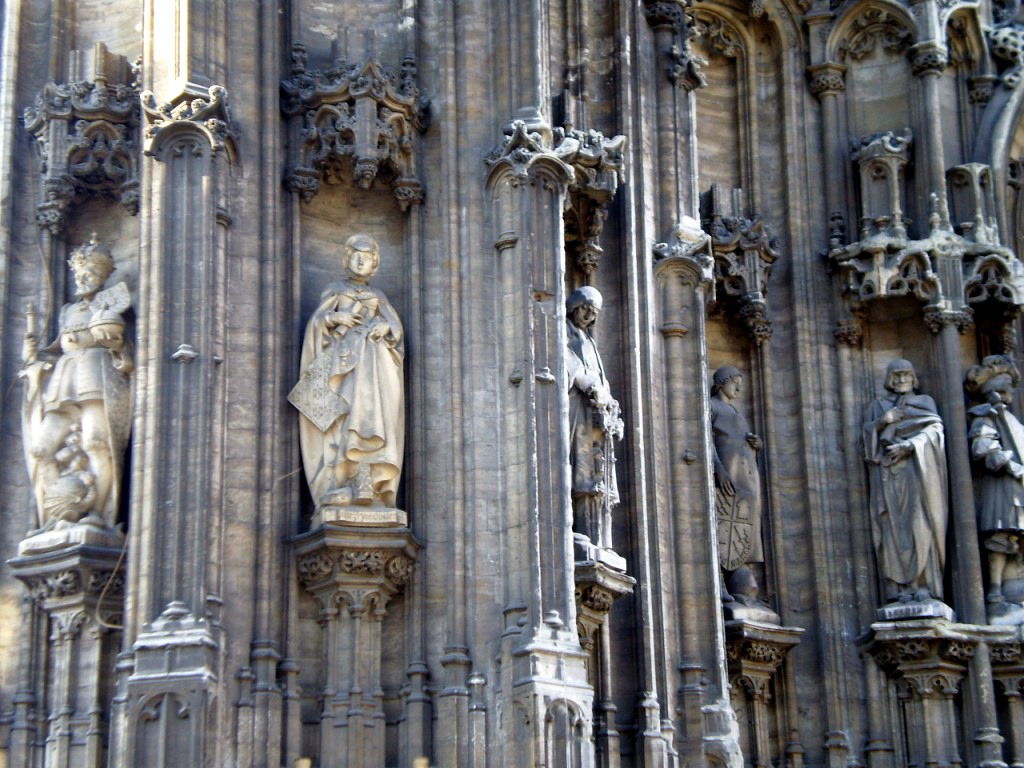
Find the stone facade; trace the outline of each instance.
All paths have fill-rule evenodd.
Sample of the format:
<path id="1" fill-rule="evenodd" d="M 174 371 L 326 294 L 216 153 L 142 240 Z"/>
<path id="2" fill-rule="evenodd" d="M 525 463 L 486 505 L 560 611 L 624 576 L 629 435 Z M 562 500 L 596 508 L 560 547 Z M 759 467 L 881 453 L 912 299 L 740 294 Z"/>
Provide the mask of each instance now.
<path id="1" fill-rule="evenodd" d="M 0 44 L 0 430 L 0 765 L 16 768 L 338 768 L 342 766 L 650 768 L 1024 767 L 1024 428 L 1020 375 L 1024 224 L 1024 10 L 1018 0 L 420 0 L 14 0 L 4 3 Z"/>

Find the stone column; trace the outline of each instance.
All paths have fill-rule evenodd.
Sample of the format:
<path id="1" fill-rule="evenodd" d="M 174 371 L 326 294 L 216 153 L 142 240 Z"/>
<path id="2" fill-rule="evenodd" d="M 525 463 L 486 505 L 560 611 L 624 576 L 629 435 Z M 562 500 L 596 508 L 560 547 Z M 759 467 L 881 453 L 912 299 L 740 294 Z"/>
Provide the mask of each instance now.
<path id="1" fill-rule="evenodd" d="M 488 192 L 492 203 L 492 232 L 501 277 L 499 343 L 509 385 L 502 418 L 508 453 L 506 480 L 508 547 L 510 607 L 506 609 L 506 625 L 502 640 L 500 693 L 504 709 L 505 737 L 516 745 L 504 756 L 508 766 L 546 764 L 556 753 L 571 766 L 593 766 L 594 746 L 591 737 L 593 690 L 587 679 L 586 658 L 577 635 L 576 621 L 569 455 L 569 406 L 565 367 L 566 334 L 564 225 L 562 211 L 573 171 L 558 155 L 550 130 L 516 120 L 509 128 L 505 140 L 489 158 Z"/>
<path id="2" fill-rule="evenodd" d="M 717 535 L 714 513 L 709 403 L 704 393 L 709 379 L 705 330 L 707 292 L 713 287 L 713 263 L 710 239 L 693 219 L 684 219 L 669 242 L 656 245 L 654 275 L 658 288 L 667 400 L 668 465 L 671 469 L 670 508 L 674 520 L 671 529 L 679 618 L 677 655 L 680 683 L 676 707 L 676 729 L 693 766 L 719 761 L 731 766 L 740 763 L 737 723 L 728 696 Z"/>
<path id="3" fill-rule="evenodd" d="M 375 528 L 328 525 L 298 537 L 295 542 L 300 583 L 319 601 L 323 639 L 322 668 L 326 677 L 320 716 L 320 751 L 323 768 L 385 765 L 385 726 L 381 677 L 382 624 L 389 599 L 400 591 L 411 575 L 418 545 L 408 528 Z"/>
<path id="4" fill-rule="evenodd" d="M 968 327 L 969 315 L 962 311 L 938 311 L 926 314 L 926 320 L 937 335 L 938 357 L 942 378 L 938 401 L 944 423 L 954 426 L 946 430 L 946 450 L 949 475 L 951 516 L 953 521 L 954 606 L 961 621 L 977 625 L 987 623 L 983 586 L 983 579 L 968 445 L 966 429 L 954 427 L 968 424 L 963 395 L 959 332 Z M 1002 739 L 998 729 L 992 673 L 989 661 L 988 645 L 982 644 L 969 660 L 970 667 L 967 711 L 980 764 L 995 767 L 1004 765 L 1001 756 Z M 957 259 L 955 266 L 958 279 L 955 285 L 962 284 L 962 274 Z M 940 275 L 945 277 L 939 264 Z"/>
<path id="5" fill-rule="evenodd" d="M 12 765 L 25 766 L 40 764 L 50 768 L 103 768 L 106 764 L 107 719 L 105 715 L 110 705 L 115 658 L 120 644 L 124 582 L 121 553 L 117 550 L 81 544 L 49 552 L 18 557 L 8 562 L 14 575 L 24 583 L 32 600 L 45 617 L 48 634 L 31 632 L 34 623 L 30 621 L 22 630 L 39 640 L 49 640 L 34 645 L 30 652 L 21 658 L 22 668 L 38 671 L 38 704 L 45 708 L 48 723 L 45 738 L 45 755 L 29 759 L 28 751 L 11 750 Z"/>
<path id="6" fill-rule="evenodd" d="M 227 193 L 235 153 L 223 77 L 226 6 L 218 1 L 164 0 L 146 3 L 143 110 L 145 165 L 143 170 L 139 282 L 138 353 L 134 438 L 129 576 L 123 676 L 120 680 L 113 751 L 119 764 L 164 767 L 221 763 L 232 747 L 213 737 L 229 712 L 221 653 L 226 646 L 221 625 L 221 542 L 225 504 L 222 495 L 224 460 L 222 437 L 228 430 L 223 373 L 228 295 L 226 260 L 228 228 Z"/>

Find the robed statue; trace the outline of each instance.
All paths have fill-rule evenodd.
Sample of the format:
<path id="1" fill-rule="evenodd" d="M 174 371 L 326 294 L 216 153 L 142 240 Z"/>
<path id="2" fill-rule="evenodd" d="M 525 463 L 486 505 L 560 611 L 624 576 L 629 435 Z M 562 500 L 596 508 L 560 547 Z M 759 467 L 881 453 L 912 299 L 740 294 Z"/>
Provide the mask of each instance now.
<path id="1" fill-rule="evenodd" d="M 759 599 L 759 585 L 752 565 L 763 562 L 761 482 L 756 453 L 762 449 L 762 439 L 752 431 L 745 417 L 737 407 L 743 384 L 743 374 L 733 366 L 723 366 L 715 371 L 712 378 L 710 409 L 715 489 L 715 507 L 719 549 L 719 565 L 728 576 L 728 588 L 722 596 L 734 618 L 742 616 L 778 623 L 778 616 Z"/>
<path id="2" fill-rule="evenodd" d="M 989 581 L 987 596 L 989 619 L 998 623 L 1024 623 L 1024 517 L 1024 427 L 1010 409 L 1014 391 L 1021 377 L 1012 359 L 1002 355 L 991 355 L 967 371 L 965 389 L 980 403 L 969 409 L 971 452 L 978 476 L 978 527 L 987 556 Z"/>
<path id="3" fill-rule="evenodd" d="M 864 452 L 869 471 L 871 529 L 879 572 L 884 583 L 885 599 L 890 602 L 904 603 L 941 601 L 943 594 L 943 572 L 948 514 L 947 497 L 947 470 L 944 446 L 944 429 L 934 401 L 930 396 L 916 393 L 918 382 L 912 363 L 897 358 L 888 364 L 884 386 L 887 392 L 872 402 L 868 410 L 863 430 Z"/>
<path id="4" fill-rule="evenodd" d="M 124 282 L 104 287 L 115 266 L 110 251 L 93 237 L 89 243 L 74 249 L 69 260 L 77 300 L 60 309 L 58 338 L 41 348 L 37 314 L 31 306 L 28 311 L 21 375 L 26 381 L 22 420 L 27 462 L 38 511 L 38 527 L 22 545 L 23 552 L 76 543 L 115 544 L 122 536 L 116 526 L 123 458 L 130 430 L 132 354 L 126 335 L 124 313 L 131 307 L 131 297 Z"/>
<path id="5" fill-rule="evenodd" d="M 288 399 L 300 412 L 300 444 L 306 476 L 317 510 L 378 507 L 394 508 L 402 465 L 404 443 L 403 330 L 398 314 L 383 292 L 367 284 L 380 265 L 380 250 L 376 241 L 366 234 L 356 234 L 346 240 L 344 257 L 345 277 L 327 286 L 307 326 L 302 347 L 300 377 Z"/>
<path id="6" fill-rule="evenodd" d="M 587 537 L 592 544 L 607 550 L 611 550 L 611 510 L 620 502 L 615 470 L 615 442 L 623 436 L 623 425 L 617 400 L 612 396 L 598 349 L 591 334 L 602 307 L 602 296 L 595 287 L 585 286 L 573 292 L 567 300 L 567 344 L 566 369 L 569 396 L 571 488 L 575 532 Z"/>

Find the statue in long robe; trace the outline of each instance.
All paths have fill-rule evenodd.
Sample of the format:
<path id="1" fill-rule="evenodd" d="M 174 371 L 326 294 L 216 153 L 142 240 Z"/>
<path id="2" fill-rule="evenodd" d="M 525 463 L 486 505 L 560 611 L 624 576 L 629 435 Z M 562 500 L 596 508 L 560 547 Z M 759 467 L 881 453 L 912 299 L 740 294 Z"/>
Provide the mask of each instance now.
<path id="1" fill-rule="evenodd" d="M 79 523 L 113 533 L 118 512 L 121 470 L 131 424 L 131 374 L 134 367 L 123 315 L 132 303 L 126 284 L 104 287 L 115 266 L 111 254 L 94 236 L 90 242 L 73 250 L 69 263 L 78 300 L 61 307 L 58 336 L 50 345 L 40 348 L 35 310 L 30 308 L 24 344 L 22 377 L 27 381 L 22 418 L 27 462 L 37 503 L 39 525 L 33 536 Z M 50 537 L 49 544 L 58 545 L 61 539 Z"/>
<path id="2" fill-rule="evenodd" d="M 1019 373 L 1013 361 L 1003 355 L 991 355 L 967 372 L 965 385 L 968 392 L 983 402 L 969 409 L 971 452 L 980 476 L 978 484 L 978 526 L 988 558 L 989 586 L 987 596 L 990 618 L 1007 612 L 1015 601 L 1004 593 L 1004 580 L 1020 581 L 1024 568 L 1024 468 L 1024 426 L 1009 409 L 1014 390 L 1019 381 Z"/>
<path id="3" fill-rule="evenodd" d="M 912 363 L 898 358 L 887 366 L 885 386 L 887 394 L 873 401 L 868 410 L 863 432 L 865 457 L 869 470 L 871 528 L 879 572 L 885 584 L 887 600 L 904 602 L 942 600 L 946 534 L 948 517 L 947 480 L 943 424 L 932 397 L 915 393 L 918 384 Z"/>
<path id="4" fill-rule="evenodd" d="M 288 397 L 300 412 L 300 443 L 307 481 L 316 507 L 377 506 L 394 507 L 402 465 L 404 444 L 403 327 L 396 311 L 382 291 L 366 284 L 379 267 L 380 253 L 376 240 L 366 235 L 354 235 L 346 241 L 346 278 L 327 286 L 306 328 L 302 350 L 300 378 Z"/>
<path id="5" fill-rule="evenodd" d="M 574 517 L 574 530 L 588 537 L 594 545 L 611 549 L 611 509 L 620 502 L 616 478 L 614 441 L 622 438 L 623 430 L 619 404 L 611 394 L 599 352 L 590 333 L 602 306 L 602 295 L 592 286 L 583 286 L 567 298 L 567 345 L 566 368 L 569 395 L 571 488 Z"/>
<path id="6" fill-rule="evenodd" d="M 714 473 L 716 485 L 716 510 L 719 534 L 720 562 L 723 569 L 730 572 L 750 563 L 763 562 L 764 558 L 761 537 L 761 490 L 756 455 L 761 446 L 760 438 L 752 432 L 747 421 L 734 404 L 739 395 L 743 376 L 735 367 L 725 366 L 715 371 L 710 402 Z"/>

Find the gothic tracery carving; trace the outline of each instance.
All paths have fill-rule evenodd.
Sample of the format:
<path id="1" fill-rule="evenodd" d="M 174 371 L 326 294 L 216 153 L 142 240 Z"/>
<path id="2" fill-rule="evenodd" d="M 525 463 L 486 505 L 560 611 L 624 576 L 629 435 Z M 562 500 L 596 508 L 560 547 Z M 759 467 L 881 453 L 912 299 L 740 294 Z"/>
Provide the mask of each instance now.
<path id="1" fill-rule="evenodd" d="M 839 45 L 839 56 L 841 60 L 847 57 L 856 60 L 862 59 L 879 46 L 891 53 L 900 53 L 908 48 L 912 40 L 912 32 L 899 17 L 890 11 L 876 6 L 868 6 L 854 19 L 846 35 Z"/>
<path id="2" fill-rule="evenodd" d="M 388 69 L 373 57 L 361 65 L 340 61 L 324 71 L 308 68 L 306 48 L 299 42 L 292 48 L 292 69 L 289 77 L 281 81 L 282 109 L 287 116 L 303 115 L 297 161 L 285 182 L 307 202 L 317 194 L 323 181 L 329 184 L 340 183 L 349 165 L 353 179 L 362 189 L 369 189 L 379 176 L 390 176 L 396 201 L 403 210 L 423 199 L 422 185 L 417 176 L 413 134 L 426 128 L 429 102 L 421 97 L 416 81 L 416 64 L 412 58 L 405 57 L 398 72 Z"/>
<path id="3" fill-rule="evenodd" d="M 37 207 L 36 219 L 40 226 L 57 235 L 64 229 L 69 207 L 76 198 L 92 196 L 119 201 L 132 216 L 138 211 L 137 133 L 139 120 L 137 83 L 112 80 L 112 70 L 127 70 L 122 58 L 109 55 L 101 43 L 94 52 L 95 73 L 92 80 L 78 80 L 62 84 L 51 82 L 45 85 L 33 104 L 24 111 L 24 126 L 36 139 L 42 177 L 42 198 Z"/>

